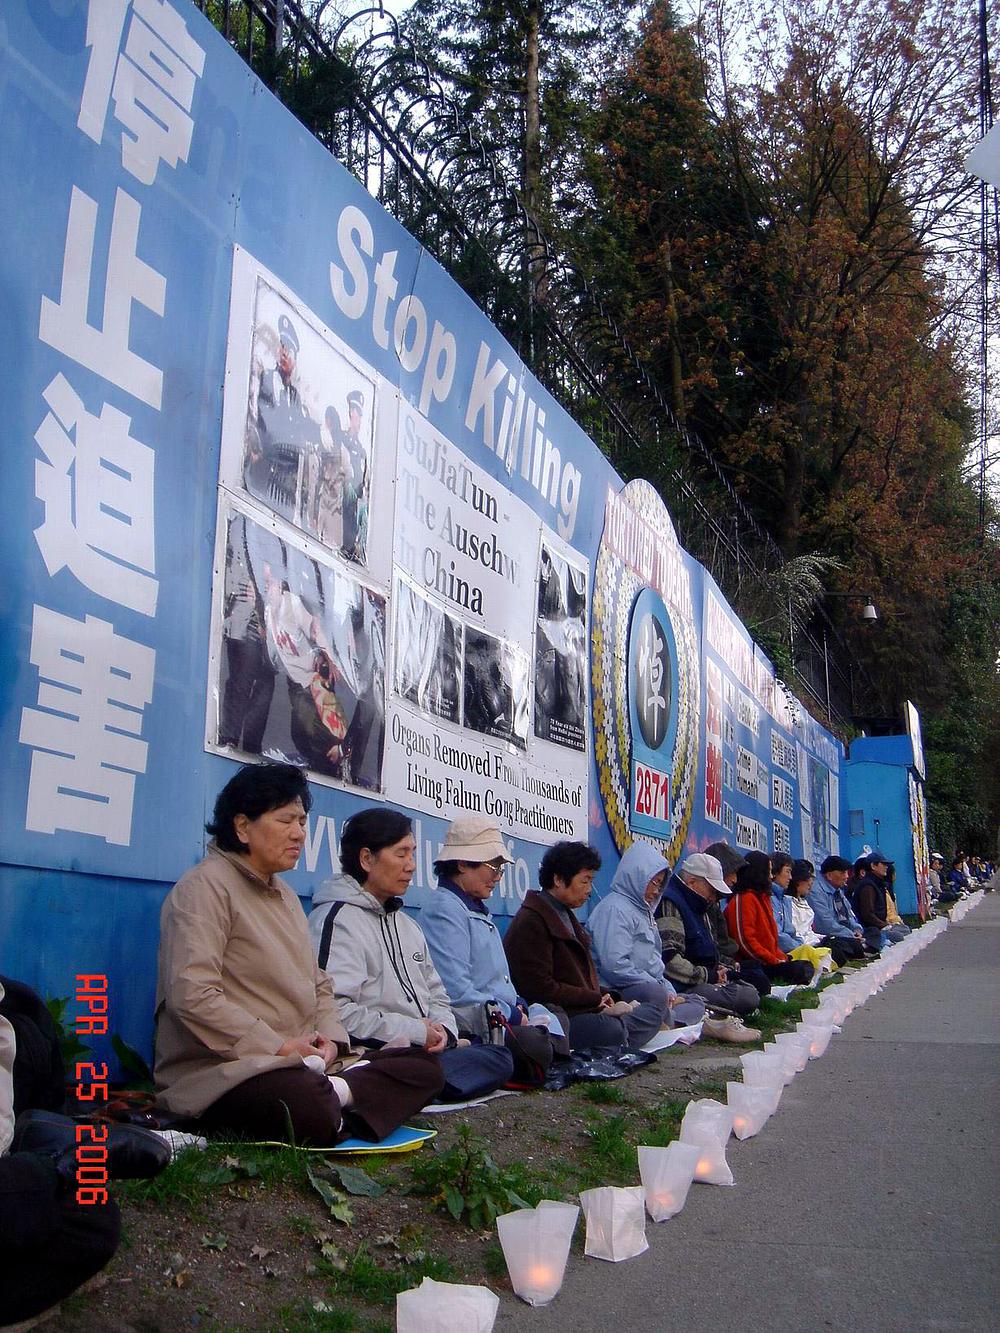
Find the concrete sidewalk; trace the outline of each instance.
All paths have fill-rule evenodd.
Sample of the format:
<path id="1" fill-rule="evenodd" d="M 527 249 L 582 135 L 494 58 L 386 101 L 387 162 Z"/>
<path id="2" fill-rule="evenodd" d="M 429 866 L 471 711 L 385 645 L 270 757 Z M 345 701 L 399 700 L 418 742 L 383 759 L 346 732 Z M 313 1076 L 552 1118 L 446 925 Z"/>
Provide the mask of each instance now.
<path id="1" fill-rule="evenodd" d="M 982 1330 L 1000 1327 L 1000 1181 L 997 1122 L 1000 1105 L 1000 895 L 988 895 L 965 918 L 907 964 L 900 976 L 848 1018 L 828 1049 L 786 1088 L 779 1109 L 758 1137 L 728 1146 L 736 1188 L 694 1185 L 683 1213 L 665 1224 L 646 1226 L 651 1249 L 637 1259 L 616 1265 L 572 1255 L 562 1291 L 551 1306 L 537 1311 L 509 1299 L 502 1305 L 496 1328 L 585 1333 L 608 1330 L 789 1333 L 826 1328 L 854 1330 Z"/>

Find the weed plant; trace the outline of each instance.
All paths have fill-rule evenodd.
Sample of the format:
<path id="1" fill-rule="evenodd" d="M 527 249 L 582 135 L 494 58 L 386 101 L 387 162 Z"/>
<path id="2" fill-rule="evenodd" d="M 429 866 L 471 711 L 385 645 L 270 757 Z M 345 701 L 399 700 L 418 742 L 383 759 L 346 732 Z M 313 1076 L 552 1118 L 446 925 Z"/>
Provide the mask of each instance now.
<path id="1" fill-rule="evenodd" d="M 491 1227 L 499 1214 L 521 1208 L 532 1207 L 538 1200 L 537 1187 L 524 1170 L 516 1165 L 500 1168 L 488 1153 L 485 1141 L 474 1136 L 466 1125 L 459 1130 L 459 1142 L 446 1151 L 429 1157 L 416 1165 L 413 1174 L 412 1192 L 428 1196 L 432 1204 L 477 1231 Z"/>

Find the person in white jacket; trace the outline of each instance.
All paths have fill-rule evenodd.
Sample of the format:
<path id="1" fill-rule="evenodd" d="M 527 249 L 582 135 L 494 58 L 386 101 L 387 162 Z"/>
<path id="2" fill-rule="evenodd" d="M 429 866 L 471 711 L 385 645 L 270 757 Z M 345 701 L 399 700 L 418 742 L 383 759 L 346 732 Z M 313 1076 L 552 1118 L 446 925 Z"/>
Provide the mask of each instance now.
<path id="1" fill-rule="evenodd" d="M 309 925 L 320 967 L 333 979 L 341 1021 L 355 1043 L 374 1047 L 416 1045 L 441 1058 L 447 1080 L 441 1099 L 460 1099 L 492 1091 L 510 1080 L 514 1063 L 503 1045 L 471 1045 L 459 1040 L 457 1021 L 419 925 L 402 911 L 402 900 L 414 873 L 416 846 L 409 817 L 392 809 L 372 808 L 355 813 L 343 826 L 340 844 L 341 873 L 324 882 L 314 893 Z"/>

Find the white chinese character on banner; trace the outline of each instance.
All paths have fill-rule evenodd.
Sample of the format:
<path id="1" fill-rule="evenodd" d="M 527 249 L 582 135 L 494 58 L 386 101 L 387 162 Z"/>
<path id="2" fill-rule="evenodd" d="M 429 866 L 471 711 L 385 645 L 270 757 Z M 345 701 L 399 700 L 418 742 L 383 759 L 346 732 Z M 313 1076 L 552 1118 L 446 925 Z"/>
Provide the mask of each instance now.
<path id="1" fill-rule="evenodd" d="M 653 715 L 653 729 L 657 727 L 659 720 L 659 711 L 666 709 L 666 700 L 662 692 L 664 672 L 662 658 L 664 643 L 657 632 L 656 622 L 650 616 L 643 624 L 641 632 L 638 668 L 640 678 L 645 688 L 641 703 L 647 720 L 651 711 Z"/>
<path id="2" fill-rule="evenodd" d="M 133 302 L 163 316 L 166 286 L 165 277 L 138 257 L 137 246 L 141 211 L 139 203 L 124 191 L 117 191 L 110 238 L 101 329 L 89 324 L 88 317 L 98 205 L 75 185 L 72 189 L 59 301 L 42 298 L 38 334 L 44 342 L 159 411 L 162 393 L 162 371 L 130 350 L 130 327 Z"/>
<path id="3" fill-rule="evenodd" d="M 58 373 L 43 393 L 50 410 L 34 437 L 48 461 L 35 461 L 35 492 L 46 508 L 44 521 L 34 534 L 50 576 L 66 567 L 87 589 L 146 615 L 155 614 L 158 588 L 153 574 L 155 567 L 154 518 L 154 451 L 129 435 L 130 418 L 105 402 L 100 417 L 90 414 L 63 375 Z"/>
<path id="4" fill-rule="evenodd" d="M 123 51 L 119 50 L 129 4 L 127 0 L 90 0 L 86 39 L 90 55 L 77 126 L 98 144 L 102 141 L 109 100 L 114 102 L 115 118 L 122 126 L 122 165 L 145 186 L 153 184 L 161 159 L 172 168 L 188 158 L 194 125 L 190 115 L 196 80 L 203 73 L 205 54 L 190 35 L 180 15 L 164 0 L 134 0 Z"/>
<path id="5" fill-rule="evenodd" d="M 39 672 L 37 708 L 22 709 L 19 742 L 33 748 L 25 828 L 49 834 L 59 830 L 92 834 L 119 846 L 130 842 L 135 775 L 145 771 L 147 743 L 140 739 L 144 707 L 152 699 L 155 650 L 117 635 L 110 623 L 88 615 L 83 622 L 38 605 L 34 607 L 30 659 Z"/>

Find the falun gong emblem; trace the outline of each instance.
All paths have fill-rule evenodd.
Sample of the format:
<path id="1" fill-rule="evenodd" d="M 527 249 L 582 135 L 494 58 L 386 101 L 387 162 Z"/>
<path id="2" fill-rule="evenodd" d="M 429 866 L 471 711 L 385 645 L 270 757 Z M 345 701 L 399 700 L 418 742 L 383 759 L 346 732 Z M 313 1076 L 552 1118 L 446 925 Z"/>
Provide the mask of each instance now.
<path id="1" fill-rule="evenodd" d="M 678 545 L 671 520 L 657 492 L 647 482 L 637 481 L 607 495 L 604 528 L 594 578 L 592 665 L 595 753 L 604 810 L 618 851 L 624 851 L 637 834 L 658 843 L 671 861 L 680 854 L 690 823 L 698 761 L 699 657 L 690 586 L 689 560 Z"/>
<path id="2" fill-rule="evenodd" d="M 676 715 L 674 691 L 676 652 L 670 618 L 661 598 L 647 587 L 639 595 L 633 607 L 628 645 L 629 679 L 628 698 L 632 744 L 630 822 L 633 831 L 662 838 L 669 834 L 674 740 L 676 736 Z"/>

